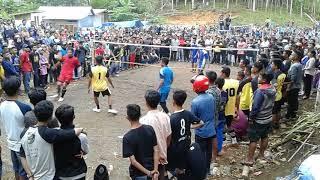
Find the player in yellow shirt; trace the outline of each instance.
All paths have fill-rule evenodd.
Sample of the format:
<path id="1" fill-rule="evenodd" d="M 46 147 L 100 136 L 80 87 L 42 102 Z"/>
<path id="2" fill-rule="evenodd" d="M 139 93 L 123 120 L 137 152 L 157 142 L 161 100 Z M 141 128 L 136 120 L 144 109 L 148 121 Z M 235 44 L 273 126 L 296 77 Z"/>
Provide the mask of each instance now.
<path id="1" fill-rule="evenodd" d="M 225 83 L 223 87 L 223 90 L 227 92 L 228 96 L 228 101 L 225 107 L 225 112 L 226 122 L 228 129 L 229 133 L 231 137 L 232 144 L 236 144 L 237 143 L 237 139 L 236 139 L 234 130 L 232 129 L 231 128 L 231 124 L 236 114 L 236 105 L 237 93 L 239 85 L 239 81 L 234 79 L 230 79 L 230 75 L 231 71 L 229 67 L 223 67 L 223 68 L 221 71 L 221 77 L 225 79 Z"/>
<path id="2" fill-rule="evenodd" d="M 282 61 L 280 59 L 276 59 L 272 61 L 272 70 L 274 74 L 274 77 L 272 81 L 273 86 L 276 88 L 276 96 L 275 103 L 274 105 L 272 114 L 273 114 L 272 118 L 273 122 L 273 126 L 275 129 L 279 129 L 279 122 L 281 117 L 281 113 L 282 95 L 282 90 L 283 86 L 286 76 L 280 69 L 282 65 Z"/>
<path id="3" fill-rule="evenodd" d="M 91 72 L 89 76 L 90 77 L 88 87 L 88 92 L 90 93 L 91 88 L 93 90 L 95 105 L 96 103 L 96 108 L 93 109 L 94 112 L 101 112 L 101 111 L 98 98 L 101 92 L 102 96 L 108 96 L 108 102 L 109 108 L 108 112 L 113 114 L 117 114 L 117 110 L 112 109 L 111 92 L 108 86 L 109 83 L 114 89 L 114 86 L 109 76 L 108 68 L 104 67 L 102 64 L 103 60 L 103 56 L 97 56 L 95 59 L 96 64 L 97 65 L 91 68 Z"/>
<path id="4" fill-rule="evenodd" d="M 251 74 L 251 68 L 250 66 L 246 66 L 248 67 L 244 68 L 244 74 L 245 76 L 243 80 L 241 81 L 240 82 L 237 94 L 238 94 L 237 104 L 237 108 L 243 112 L 247 117 L 249 117 L 250 111 L 252 104 L 253 92 L 251 82 L 252 79 Z"/>

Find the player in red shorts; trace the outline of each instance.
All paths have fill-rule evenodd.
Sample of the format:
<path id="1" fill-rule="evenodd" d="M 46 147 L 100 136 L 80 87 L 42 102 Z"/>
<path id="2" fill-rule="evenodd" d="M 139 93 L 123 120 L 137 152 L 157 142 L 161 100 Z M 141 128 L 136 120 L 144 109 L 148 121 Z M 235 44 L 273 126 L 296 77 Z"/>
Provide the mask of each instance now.
<path id="1" fill-rule="evenodd" d="M 58 97 L 60 96 L 59 100 L 57 101 L 61 102 L 64 100 L 64 96 L 67 90 L 68 89 L 66 89 L 68 85 L 73 79 L 73 77 L 74 69 L 80 66 L 80 64 L 77 58 L 73 56 L 73 54 L 72 50 L 68 50 L 68 51 L 67 55 L 61 58 L 60 62 L 59 62 L 55 65 L 57 66 L 61 63 L 63 63 L 61 69 L 60 76 L 58 77 L 57 88 L 57 94 L 53 96 L 50 97 L 54 98 Z M 61 92 L 61 88 L 62 88 L 62 92 Z M 61 93 L 61 97 L 60 95 L 60 91 Z"/>

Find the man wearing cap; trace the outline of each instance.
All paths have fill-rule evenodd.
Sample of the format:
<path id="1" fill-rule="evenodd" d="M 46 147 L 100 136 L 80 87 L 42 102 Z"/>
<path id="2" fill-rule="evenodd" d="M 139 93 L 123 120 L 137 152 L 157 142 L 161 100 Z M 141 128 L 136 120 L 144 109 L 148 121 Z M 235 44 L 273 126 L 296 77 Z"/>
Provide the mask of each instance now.
<path id="1" fill-rule="evenodd" d="M 29 45 L 24 44 L 23 47 L 23 51 L 20 56 L 20 61 L 21 69 L 23 77 L 23 81 L 24 87 L 26 94 L 29 92 L 30 88 L 30 82 L 32 71 L 32 65 L 29 57 L 30 53 L 29 54 L 30 50 L 28 46 Z"/>

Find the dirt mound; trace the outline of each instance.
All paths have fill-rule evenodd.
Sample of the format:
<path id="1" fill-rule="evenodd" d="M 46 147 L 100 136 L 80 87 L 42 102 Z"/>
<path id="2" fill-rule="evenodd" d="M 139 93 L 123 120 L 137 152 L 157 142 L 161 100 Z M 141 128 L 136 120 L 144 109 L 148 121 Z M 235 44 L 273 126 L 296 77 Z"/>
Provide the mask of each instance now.
<path id="1" fill-rule="evenodd" d="M 220 15 L 220 13 L 219 12 L 207 11 L 195 11 L 188 13 L 180 13 L 175 15 L 167 16 L 166 22 L 167 24 L 178 25 L 203 25 L 214 24 L 218 19 Z"/>

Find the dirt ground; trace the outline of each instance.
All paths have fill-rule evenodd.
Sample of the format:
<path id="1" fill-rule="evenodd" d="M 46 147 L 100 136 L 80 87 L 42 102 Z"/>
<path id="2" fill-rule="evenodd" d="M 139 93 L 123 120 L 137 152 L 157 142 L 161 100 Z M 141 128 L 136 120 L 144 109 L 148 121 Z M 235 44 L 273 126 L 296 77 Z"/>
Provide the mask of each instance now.
<path id="1" fill-rule="evenodd" d="M 168 16 L 166 19 L 166 24 L 179 25 L 204 25 L 213 24 L 218 21 L 218 19 L 220 15 L 218 12 L 208 11 L 193 11 L 188 14 L 183 14 Z"/>
<path id="2" fill-rule="evenodd" d="M 135 103 L 141 105 L 144 115 L 146 112 L 146 108 L 144 100 L 144 94 L 147 89 L 152 89 L 156 87 L 158 80 L 159 67 L 146 67 L 125 72 L 121 72 L 120 77 L 113 78 L 115 89 L 112 89 L 113 107 L 119 111 L 119 114 L 115 116 L 107 113 L 107 98 L 100 98 L 102 110 L 102 113 L 94 113 L 91 109 L 95 107 L 92 97 L 87 91 L 87 80 L 80 80 L 72 83 L 68 88 L 64 103 L 70 104 L 75 107 L 76 115 L 75 122 L 76 126 L 86 128 L 88 135 L 90 146 L 90 150 L 89 154 L 86 158 L 86 162 L 88 166 L 88 179 L 93 179 L 94 170 L 99 163 L 105 164 L 108 167 L 112 165 L 111 180 L 122 180 L 129 179 L 128 174 L 128 168 L 129 160 L 121 158 L 122 150 L 122 137 L 129 128 L 129 124 L 126 119 L 125 112 L 126 105 L 130 103 Z M 229 148 L 226 155 L 219 159 L 220 164 L 223 169 L 224 175 L 214 179 L 238 179 L 241 174 L 241 168 L 240 164 L 247 152 L 247 145 L 241 145 L 237 147 Z M 191 64 L 183 63 L 171 63 L 170 66 L 174 68 L 175 78 L 173 89 L 181 89 L 186 90 L 188 94 L 188 98 L 185 104 L 185 109 L 190 109 L 190 102 L 196 95 L 191 89 L 190 79 L 194 74 L 189 71 L 191 70 L 182 68 L 189 68 Z M 287 165 L 279 170 L 277 165 L 272 164 L 263 170 L 263 174 L 258 177 L 253 177 L 253 179 L 273 179 L 279 175 L 286 175 L 290 169 Z M 2 148 L 2 157 L 7 175 L 2 179 L 13 179 L 12 177 L 9 156 L 4 137 L 2 135 L 0 141 Z M 209 69 L 215 70 L 216 72 L 220 72 L 221 67 L 217 65 L 210 65 Z M 48 91 L 48 95 L 53 95 L 56 89 L 52 85 Z M 238 70 L 237 68 L 232 68 L 233 78 Z M 171 108 L 171 94 L 168 102 L 170 110 Z M 60 103 L 55 102 L 56 108 Z"/>

